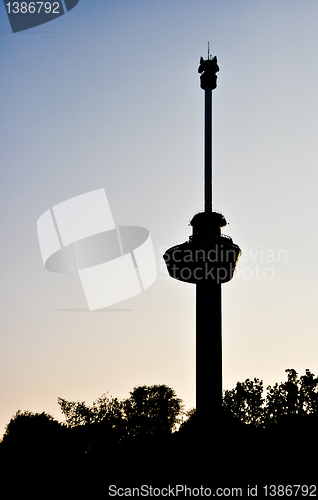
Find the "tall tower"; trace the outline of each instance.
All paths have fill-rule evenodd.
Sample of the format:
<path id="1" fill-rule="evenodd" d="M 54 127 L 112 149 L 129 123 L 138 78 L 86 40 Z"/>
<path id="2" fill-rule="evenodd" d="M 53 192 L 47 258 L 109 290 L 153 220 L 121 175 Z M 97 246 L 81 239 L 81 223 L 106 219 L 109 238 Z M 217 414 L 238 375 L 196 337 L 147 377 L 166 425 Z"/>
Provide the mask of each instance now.
<path id="1" fill-rule="evenodd" d="M 190 223 L 194 231 L 188 241 L 168 249 L 163 256 L 170 276 L 178 280 L 196 285 L 196 410 L 199 426 L 205 429 L 218 424 L 221 413 L 222 401 L 222 318 L 221 285 L 232 279 L 241 250 L 232 240 L 229 236 L 221 234 L 221 228 L 227 225 L 225 217 L 212 209 L 212 92 L 216 87 L 217 73 L 219 69 L 216 57 L 211 58 L 208 52 L 208 60 L 201 58 L 198 70 L 200 74 L 201 87 L 205 94 L 204 187 L 204 211 L 195 214 Z"/>

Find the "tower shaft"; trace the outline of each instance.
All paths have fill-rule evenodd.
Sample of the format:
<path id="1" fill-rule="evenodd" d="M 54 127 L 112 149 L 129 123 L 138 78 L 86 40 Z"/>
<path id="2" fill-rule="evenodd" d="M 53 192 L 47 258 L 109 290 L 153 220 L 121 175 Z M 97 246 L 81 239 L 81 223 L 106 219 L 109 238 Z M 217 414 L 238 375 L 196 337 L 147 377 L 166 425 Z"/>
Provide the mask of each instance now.
<path id="1" fill-rule="evenodd" d="M 222 325 L 221 284 L 206 282 L 202 281 L 196 285 L 196 409 L 198 421 L 204 432 L 219 421 L 222 404 Z"/>

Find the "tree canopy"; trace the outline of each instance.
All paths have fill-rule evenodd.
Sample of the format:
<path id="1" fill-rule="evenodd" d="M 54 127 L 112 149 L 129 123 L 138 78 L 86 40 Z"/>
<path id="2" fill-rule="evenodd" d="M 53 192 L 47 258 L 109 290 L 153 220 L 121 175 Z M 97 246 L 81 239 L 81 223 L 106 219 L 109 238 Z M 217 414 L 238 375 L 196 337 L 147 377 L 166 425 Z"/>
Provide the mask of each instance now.
<path id="1" fill-rule="evenodd" d="M 0 455 L 3 478 L 14 468 L 24 475 L 26 483 L 34 476 L 34 470 L 40 477 L 58 477 L 63 486 L 67 480 L 70 485 L 70 498 L 74 497 L 74 485 L 79 478 L 87 477 L 89 489 L 103 477 L 115 484 L 151 481 L 157 482 L 186 484 L 196 471 L 196 481 L 201 481 L 203 476 L 210 481 L 211 469 L 219 487 L 221 475 L 228 486 L 230 478 L 235 486 L 244 478 L 251 484 L 256 484 L 257 480 L 274 484 L 290 484 L 286 481 L 296 481 L 300 484 L 308 484 L 309 478 L 315 477 L 316 466 L 314 461 L 305 461 L 293 468 L 282 471 L 281 465 L 284 461 L 283 456 L 307 456 L 312 447 L 318 447 L 317 427 L 318 419 L 318 378 L 308 370 L 300 378 L 294 369 L 286 369 L 287 381 L 264 388 L 263 382 L 256 378 L 237 383 L 234 389 L 223 392 L 223 417 L 219 427 L 206 429 L 207 436 L 213 436 L 212 448 L 207 446 L 204 432 L 197 432 L 198 423 L 195 408 L 184 412 L 182 400 L 176 396 L 175 391 L 166 385 L 138 386 L 133 388 L 128 398 L 122 400 L 103 394 L 90 405 L 83 401 L 69 401 L 60 397 L 58 402 L 65 419 L 65 423 L 60 423 L 47 413 L 17 412 L 8 423 L 4 437 L 0 445 Z M 271 461 L 270 479 L 268 475 L 268 455 Z M 212 453 L 206 459 L 209 448 Z M 262 474 L 266 470 L 266 479 Z"/>
<path id="2" fill-rule="evenodd" d="M 305 374 L 299 377 L 297 372 L 293 369 L 286 369 L 287 377 L 287 381 L 267 387 L 265 392 L 263 386 L 263 382 L 256 378 L 253 380 L 248 379 L 243 382 L 237 382 L 235 389 L 225 391 L 223 401 L 223 408 L 244 423 L 264 427 L 274 426 L 283 418 L 294 416 L 301 417 L 312 414 L 318 414 L 318 378 L 306 368 Z"/>
<path id="3" fill-rule="evenodd" d="M 58 402 L 65 419 L 67 426 L 72 428 L 84 425 L 95 424 L 99 424 L 109 422 L 113 427 L 120 426 L 125 429 L 125 434 L 130 437 L 135 436 L 148 436 L 160 433 L 170 433 L 174 430 L 178 422 L 183 405 L 182 400 L 177 397 L 174 390 L 165 385 L 158 385 L 148 386 L 144 385 L 135 387 L 130 393 L 130 397 L 121 401 L 104 394 L 89 406 L 83 401 L 68 401 L 58 397 Z"/>

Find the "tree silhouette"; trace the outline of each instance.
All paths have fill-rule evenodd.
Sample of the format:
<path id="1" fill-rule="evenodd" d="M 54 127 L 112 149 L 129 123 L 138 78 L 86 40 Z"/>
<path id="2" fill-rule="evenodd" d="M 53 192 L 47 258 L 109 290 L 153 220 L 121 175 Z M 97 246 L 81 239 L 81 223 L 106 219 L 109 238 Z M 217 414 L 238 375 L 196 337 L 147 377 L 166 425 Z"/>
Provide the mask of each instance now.
<path id="1" fill-rule="evenodd" d="M 303 411 L 307 414 L 318 414 L 318 377 L 315 378 L 315 374 L 311 373 L 309 369 L 306 369 L 305 373 L 306 374 L 300 377 L 300 389 L 299 387 L 300 395 L 300 400 L 302 405 Z"/>
<path id="2" fill-rule="evenodd" d="M 263 382 L 255 378 L 253 381 L 248 379 L 243 382 L 237 382 L 235 389 L 225 391 L 223 401 L 223 408 L 244 423 L 266 428 L 276 426 L 279 421 L 298 417 L 299 418 L 311 414 L 318 414 L 318 378 L 306 368 L 305 374 L 299 378 L 297 372 L 293 369 L 286 369 L 287 377 L 287 381 L 267 387 L 265 396 L 263 389 Z"/>
<path id="3" fill-rule="evenodd" d="M 85 456 L 96 460 L 104 454 L 105 449 L 112 450 L 112 455 L 124 454 L 128 457 L 132 453 L 136 453 L 136 439 L 139 443 L 138 458 L 146 451 L 141 446 L 141 440 L 144 446 L 150 445 L 150 439 L 154 445 L 154 440 L 163 443 L 162 438 L 169 438 L 180 418 L 182 407 L 182 400 L 177 397 L 174 390 L 164 385 L 158 385 L 148 386 L 144 385 L 135 387 L 130 393 L 130 397 L 121 401 L 104 394 L 89 406 L 83 401 L 68 401 L 62 398 L 58 398 L 58 403 L 65 418 L 66 425 L 71 433 L 73 448 L 79 456 Z M 126 447 L 124 452 L 118 448 L 119 444 Z"/>
<path id="4" fill-rule="evenodd" d="M 85 402 L 75 401 L 68 401 L 59 397 L 58 400 L 62 413 L 64 414 L 67 426 L 72 428 L 77 426 L 90 424 L 99 423 L 105 420 L 114 421 L 122 418 L 123 416 L 122 403 L 117 398 L 113 398 L 104 393 L 104 394 L 95 401 L 91 407 L 87 406 Z"/>
<path id="5" fill-rule="evenodd" d="M 98 455 L 107 447 L 109 450 L 114 448 L 121 442 L 125 435 L 125 426 L 123 418 L 123 403 L 116 398 L 112 398 L 108 394 L 104 394 L 93 402 L 92 406 L 88 406 L 84 401 L 68 401 L 62 398 L 58 398 L 58 403 L 65 418 L 66 425 L 69 430 L 74 449 L 79 457 Z"/>
<path id="6" fill-rule="evenodd" d="M 23 442 L 28 446 L 33 447 L 35 442 L 38 441 L 38 443 L 45 444 L 46 439 L 52 438 L 52 441 L 61 428 L 61 424 L 57 421 L 49 414 L 44 412 L 40 413 L 34 413 L 27 411 L 18 410 L 7 425 L 3 439 L 3 443 L 8 443 L 10 439 L 16 442 Z"/>
<path id="7" fill-rule="evenodd" d="M 158 433 L 170 433 L 174 430 L 179 419 L 182 407 L 182 400 L 177 397 L 174 390 L 165 385 L 158 385 L 148 386 L 144 385 L 135 387 L 130 393 L 130 397 L 122 401 L 104 394 L 94 402 L 92 406 L 87 406 L 85 402 L 71 402 L 58 397 L 58 402 L 63 413 L 68 427 L 72 428 L 108 422 L 112 424 L 113 428 L 118 427 L 122 429 L 124 424 L 126 431 L 126 435 L 130 437 L 152 435 Z"/>
<path id="8" fill-rule="evenodd" d="M 223 408 L 224 410 L 233 414 L 243 423 L 258 426 L 263 424 L 263 408 L 264 404 L 263 391 L 263 382 L 255 377 L 254 380 L 246 379 L 245 382 L 237 382 L 235 389 L 225 391 L 223 399 Z"/>
<path id="9" fill-rule="evenodd" d="M 127 399 L 119 400 L 103 393 L 91 406 L 82 401 L 68 401 L 59 397 L 58 402 L 65 418 L 65 424 L 59 423 L 48 413 L 17 412 L 10 421 L 0 446 L 2 476 L 8 474 L 13 465 L 28 481 L 34 470 L 48 478 L 51 476 L 68 479 L 70 487 L 70 497 L 76 496 L 73 490 L 75 478 L 86 476 L 89 488 L 108 472 L 106 480 L 116 484 L 144 484 L 145 480 L 152 484 L 188 483 L 192 479 L 194 486 L 211 477 L 211 469 L 219 487 L 223 481 L 227 487 L 232 480 L 233 487 L 245 480 L 248 484 L 265 482 L 270 484 L 311 484 L 316 465 L 314 461 L 299 461 L 296 467 L 282 469 L 283 457 L 307 456 L 312 448 L 318 446 L 317 432 L 318 418 L 318 378 L 308 370 L 300 378 L 294 369 L 286 369 L 287 381 L 263 389 L 263 382 L 256 378 L 237 383 L 235 388 L 224 392 L 222 421 L 217 429 L 210 427 L 198 433 L 195 408 L 183 413 L 182 400 L 177 397 L 174 390 L 166 385 L 138 386 L 133 389 Z M 214 436 L 213 452 L 207 458 L 204 431 Z M 177 425 L 185 414 L 187 418 L 177 429 Z M 269 454 L 271 458 L 271 471 L 267 467 Z"/>
<path id="10" fill-rule="evenodd" d="M 176 425 L 179 421 L 182 408 L 183 407 L 182 400 L 177 397 L 174 390 L 165 385 L 158 385 L 148 386 L 144 385 L 135 387 L 130 393 L 130 397 L 123 402 L 124 413 L 127 424 L 128 436 L 143 436 L 163 434 L 168 434 L 175 430 Z"/>
<path id="11" fill-rule="evenodd" d="M 1 452 L 6 455 L 8 462 L 14 458 L 15 464 L 24 464 L 24 468 L 30 463 L 37 464 L 41 461 L 47 465 L 51 465 L 56 461 L 64 446 L 65 430 L 62 424 L 55 420 L 51 415 L 44 412 L 40 413 L 34 413 L 27 411 L 22 412 L 18 410 L 6 427 L 6 430 L 1 443 Z"/>
<path id="12" fill-rule="evenodd" d="M 284 371 L 287 373 L 287 381 L 280 384 L 276 383 L 273 387 L 269 386 L 267 388 L 266 408 L 264 410 L 264 416 L 266 425 L 276 425 L 281 418 L 287 415 L 295 415 L 300 409 L 300 401 L 298 398 L 299 389 L 298 385 L 297 372 L 291 368 Z"/>

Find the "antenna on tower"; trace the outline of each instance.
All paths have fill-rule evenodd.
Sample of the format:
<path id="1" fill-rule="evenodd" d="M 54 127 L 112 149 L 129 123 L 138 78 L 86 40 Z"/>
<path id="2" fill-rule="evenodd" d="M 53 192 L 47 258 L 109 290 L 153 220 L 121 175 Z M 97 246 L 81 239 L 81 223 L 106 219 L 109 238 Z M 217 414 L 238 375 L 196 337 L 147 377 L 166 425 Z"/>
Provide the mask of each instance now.
<path id="1" fill-rule="evenodd" d="M 209 41 L 208 44 L 208 61 L 210 59 L 209 50 Z"/>

